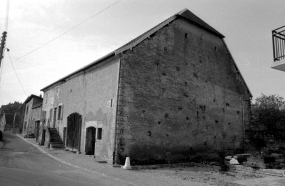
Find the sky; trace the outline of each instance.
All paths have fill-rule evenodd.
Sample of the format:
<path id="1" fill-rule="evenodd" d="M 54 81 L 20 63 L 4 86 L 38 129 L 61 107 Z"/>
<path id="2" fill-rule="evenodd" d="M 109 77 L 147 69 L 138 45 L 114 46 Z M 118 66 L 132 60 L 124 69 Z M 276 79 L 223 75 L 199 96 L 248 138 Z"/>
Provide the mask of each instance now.
<path id="1" fill-rule="evenodd" d="M 1 67 L 0 96 L 0 106 L 15 101 L 24 102 L 27 97 L 32 94 L 38 95 L 43 94 L 40 89 L 107 54 L 113 51 L 178 12 L 186 8 L 192 12 L 225 36 L 225 41 L 235 61 L 253 96 L 253 100 L 263 94 L 275 94 L 285 98 L 285 72 L 269 68 L 273 61 L 272 40 L 271 31 L 285 25 L 284 17 L 285 13 L 285 2 L 281 0 L 238 0 L 232 1 L 226 0 L 118 0 L 7 0 L 0 0 L 0 34 L 6 30 L 6 15 L 7 5 L 9 1 L 9 10 L 6 47 L 10 53 L 5 52 Z"/>

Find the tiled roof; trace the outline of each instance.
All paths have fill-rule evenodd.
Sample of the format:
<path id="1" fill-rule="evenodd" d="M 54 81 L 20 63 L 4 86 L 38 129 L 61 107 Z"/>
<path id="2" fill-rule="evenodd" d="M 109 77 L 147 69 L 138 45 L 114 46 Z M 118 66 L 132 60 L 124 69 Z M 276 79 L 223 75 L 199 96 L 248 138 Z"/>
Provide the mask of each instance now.
<path id="1" fill-rule="evenodd" d="M 176 14 L 157 25 L 141 35 L 132 40 L 116 50 L 89 64 L 68 75 L 49 85 L 41 89 L 41 91 L 44 91 L 53 86 L 57 84 L 59 84 L 66 81 L 66 79 L 91 67 L 102 62 L 107 59 L 117 55 L 118 54 L 130 49 L 138 44 L 159 30 L 173 21 L 181 17 L 186 19 L 196 25 L 203 28 L 216 35 L 222 39 L 224 38 L 224 36 L 212 27 L 195 15 L 190 11 L 188 9 L 184 9 Z M 249 89 L 248 90 L 250 93 Z"/>
<path id="2" fill-rule="evenodd" d="M 24 102 L 24 104 L 28 103 L 32 98 L 36 98 L 43 99 L 42 97 L 37 96 L 33 94 L 31 94 Z"/>

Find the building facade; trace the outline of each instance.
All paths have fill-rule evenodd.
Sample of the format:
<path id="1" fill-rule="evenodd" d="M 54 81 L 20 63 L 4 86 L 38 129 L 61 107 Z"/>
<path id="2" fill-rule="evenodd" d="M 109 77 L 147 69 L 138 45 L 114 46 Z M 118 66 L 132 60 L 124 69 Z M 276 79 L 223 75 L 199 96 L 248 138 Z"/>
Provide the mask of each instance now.
<path id="1" fill-rule="evenodd" d="M 38 106 L 42 104 L 43 98 L 40 96 L 32 95 L 28 97 L 23 104 L 25 109 L 24 110 L 23 130 L 22 131 L 23 136 L 26 136 L 30 134 L 36 134 L 35 119 L 37 116 L 38 109 L 32 109 L 34 108 L 38 108 Z M 35 111 L 36 113 L 34 113 Z"/>
<path id="2" fill-rule="evenodd" d="M 64 142 L 67 149 L 93 155 L 98 159 L 113 163 L 123 164 L 126 157 L 130 157 L 133 163 L 140 164 L 155 162 L 175 162 L 184 161 L 192 157 L 226 149 L 232 150 L 242 148 L 244 140 L 244 130 L 247 124 L 250 105 L 251 94 L 224 41 L 224 36 L 188 10 L 186 8 L 113 52 L 43 88 L 44 96 L 43 104 L 44 118 L 44 128 L 56 128 Z"/>
<path id="3" fill-rule="evenodd" d="M 3 114 L 0 120 L 0 130 L 3 132 L 12 133 L 13 131 L 13 130 L 14 114 L 12 113 L 3 113 Z"/>

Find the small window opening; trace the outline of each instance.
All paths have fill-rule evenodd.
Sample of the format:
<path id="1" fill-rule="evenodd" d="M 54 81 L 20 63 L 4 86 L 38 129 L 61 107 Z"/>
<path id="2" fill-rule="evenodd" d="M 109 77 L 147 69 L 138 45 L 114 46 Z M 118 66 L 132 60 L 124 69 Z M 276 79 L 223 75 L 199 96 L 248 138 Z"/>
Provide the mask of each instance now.
<path id="1" fill-rule="evenodd" d="M 199 118 L 199 111 L 197 111 L 197 118 Z"/>
<path id="2" fill-rule="evenodd" d="M 185 39 L 189 36 L 187 35 L 189 34 L 185 33 Z"/>
<path id="3" fill-rule="evenodd" d="M 98 128 L 98 130 L 96 131 L 98 131 L 97 135 L 97 139 L 100 140 L 102 139 L 102 128 Z"/>
<path id="4" fill-rule="evenodd" d="M 111 99 L 111 106 L 112 108 L 113 100 L 113 99 Z"/>
<path id="5" fill-rule="evenodd" d="M 175 70 L 179 72 L 180 71 L 180 67 L 176 66 L 175 68 L 177 69 Z"/>

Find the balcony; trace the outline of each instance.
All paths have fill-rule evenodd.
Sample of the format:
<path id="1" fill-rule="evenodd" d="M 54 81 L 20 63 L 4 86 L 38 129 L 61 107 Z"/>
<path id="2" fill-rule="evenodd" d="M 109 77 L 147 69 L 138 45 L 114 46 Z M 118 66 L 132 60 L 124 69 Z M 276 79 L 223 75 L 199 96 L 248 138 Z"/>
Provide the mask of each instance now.
<path id="1" fill-rule="evenodd" d="M 285 26 L 282 27 L 278 28 L 272 31 L 273 50 L 273 55 L 274 61 L 270 67 L 278 70 L 285 71 Z"/>

